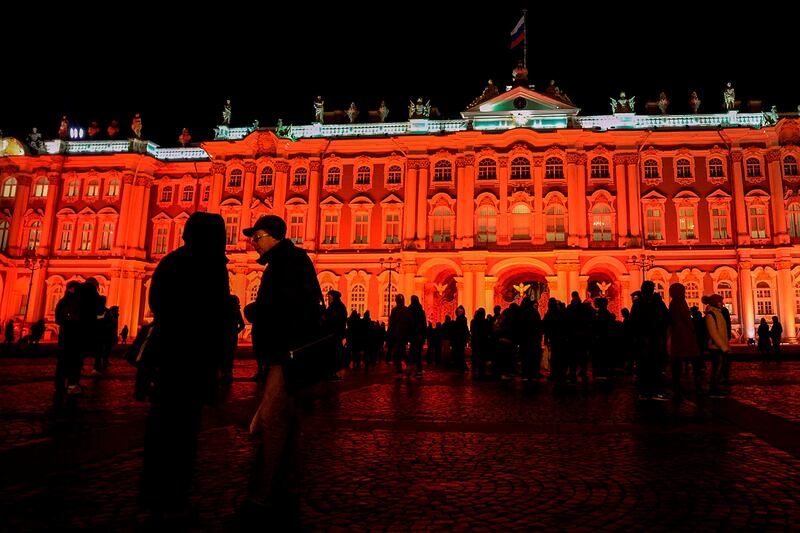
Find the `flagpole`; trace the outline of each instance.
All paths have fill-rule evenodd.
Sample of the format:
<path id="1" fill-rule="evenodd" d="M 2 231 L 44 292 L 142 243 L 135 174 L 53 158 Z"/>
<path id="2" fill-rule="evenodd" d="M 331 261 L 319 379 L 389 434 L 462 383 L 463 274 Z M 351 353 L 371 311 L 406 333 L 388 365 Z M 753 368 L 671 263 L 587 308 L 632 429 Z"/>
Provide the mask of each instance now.
<path id="1" fill-rule="evenodd" d="M 527 9 L 522 9 L 523 13 L 523 27 L 524 31 L 523 54 L 523 66 L 527 71 L 527 19 L 526 15 L 527 13 Z"/>

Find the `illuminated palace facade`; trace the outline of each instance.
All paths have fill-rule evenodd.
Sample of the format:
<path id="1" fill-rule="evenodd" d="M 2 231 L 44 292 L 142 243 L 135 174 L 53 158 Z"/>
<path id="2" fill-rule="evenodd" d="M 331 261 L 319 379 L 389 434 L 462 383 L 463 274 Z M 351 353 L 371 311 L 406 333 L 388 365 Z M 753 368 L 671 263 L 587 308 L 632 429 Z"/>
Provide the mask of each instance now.
<path id="1" fill-rule="evenodd" d="M 96 277 L 110 305 L 120 306 L 120 323 L 135 328 L 149 318 L 147 294 L 157 261 L 181 244 L 182 227 L 195 210 L 221 213 L 227 226 L 231 287 L 244 304 L 254 299 L 262 269 L 241 230 L 265 213 L 285 216 L 291 239 L 311 253 L 323 290 L 339 289 L 347 306 L 385 321 L 393 292 L 419 296 L 434 322 L 462 303 L 470 315 L 479 307 L 505 306 L 524 294 L 544 302 L 550 295 L 566 301 L 573 290 L 585 297 L 607 295 L 615 312 L 631 304 L 631 294 L 646 277 L 664 294 L 673 281 L 685 284 L 690 305 L 699 305 L 702 294 L 720 293 L 731 310 L 736 331 L 752 338 L 760 317 L 780 316 L 787 336 L 795 337 L 796 315 L 800 309 L 800 120 L 793 116 L 776 120 L 768 114 L 731 112 L 703 115 L 639 115 L 632 113 L 579 117 L 577 108 L 520 86 L 466 110 L 459 120 L 410 119 L 406 122 L 326 124 L 274 129 L 218 127 L 215 139 L 193 148 L 162 148 L 143 140 L 47 142 L 44 154 L 0 158 L 0 318 L 29 323 L 44 317 L 52 339 L 55 305 L 69 280 Z M 632 257 L 648 256 L 646 268 Z"/>

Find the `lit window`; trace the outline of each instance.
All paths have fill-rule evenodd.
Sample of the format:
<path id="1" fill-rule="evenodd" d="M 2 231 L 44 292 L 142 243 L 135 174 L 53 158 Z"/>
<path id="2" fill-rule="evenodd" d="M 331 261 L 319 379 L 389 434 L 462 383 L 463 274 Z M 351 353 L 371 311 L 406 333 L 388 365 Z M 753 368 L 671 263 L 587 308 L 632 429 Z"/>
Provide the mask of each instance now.
<path id="1" fill-rule="evenodd" d="M 41 238 L 41 231 L 42 225 L 41 221 L 36 220 L 30 225 L 28 239 L 28 250 L 35 250 L 39 246 Z"/>
<path id="2" fill-rule="evenodd" d="M 610 242 L 612 239 L 611 214 L 611 210 L 609 206 L 605 204 L 597 204 L 592 211 L 592 231 L 593 241 L 598 242 Z"/>
<path id="3" fill-rule="evenodd" d="M 525 204 L 519 203 L 514 205 L 511 212 L 512 216 L 512 239 L 517 240 L 526 240 L 530 239 L 530 208 Z"/>
<path id="4" fill-rule="evenodd" d="M 663 240 L 662 221 L 662 211 L 660 207 L 648 207 L 645 213 L 646 235 L 646 239 L 658 241 Z"/>
<path id="5" fill-rule="evenodd" d="M 767 238 L 766 225 L 766 216 L 764 206 L 752 206 L 749 208 L 751 237 L 754 239 L 763 239 Z"/>
<path id="6" fill-rule="evenodd" d="M 37 181 L 34 187 L 33 196 L 39 198 L 47 196 L 48 192 L 49 184 L 47 178 L 41 178 L 37 180 Z"/>
<path id="7" fill-rule="evenodd" d="M 546 239 L 547 242 L 564 242 L 566 237 L 566 215 L 563 206 L 559 205 L 553 205 L 548 207 L 545 213 Z"/>
<path id="8" fill-rule="evenodd" d="M 80 251 L 87 251 L 91 250 L 92 239 L 93 235 L 93 225 L 90 223 L 83 223 L 81 230 Z"/>
<path id="9" fill-rule="evenodd" d="M 226 244 L 230 246 L 237 244 L 239 230 L 238 229 L 238 215 L 234 214 L 226 215 L 225 221 L 226 233 Z"/>
<path id="10" fill-rule="evenodd" d="M 683 206 L 678 208 L 679 236 L 679 240 L 691 240 L 696 239 L 695 226 L 695 211 L 694 207 Z"/>
<path id="11" fill-rule="evenodd" d="M 355 217 L 355 233 L 354 244 L 368 244 L 369 215 L 365 214 L 357 214 Z"/>
<path id="12" fill-rule="evenodd" d="M 735 315 L 733 305 L 733 291 L 731 283 L 727 281 L 722 281 L 718 283 L 716 293 L 723 297 L 723 303 L 728 310 L 731 315 Z"/>
<path id="13" fill-rule="evenodd" d="M 494 206 L 488 205 L 483 205 L 478 209 L 477 218 L 477 243 L 496 243 L 497 223 L 497 211 Z"/>
<path id="14" fill-rule="evenodd" d="M 10 227 L 10 223 L 6 220 L 0 221 L 0 251 L 5 251 L 7 247 L 9 235 Z"/>
<path id="15" fill-rule="evenodd" d="M 696 282 L 690 281 L 685 284 L 685 295 L 687 303 L 689 307 L 697 306 L 699 308 L 701 303 L 699 286 Z"/>
<path id="16" fill-rule="evenodd" d="M 72 247 L 72 237 L 73 227 L 72 223 L 63 223 L 61 230 L 61 237 L 60 241 L 59 250 L 64 251 L 70 251 Z"/>
<path id="17" fill-rule="evenodd" d="M 398 244 L 400 241 L 400 216 L 398 212 L 386 213 L 385 224 L 385 237 L 384 244 Z"/>
<path id="18" fill-rule="evenodd" d="M 157 228 L 156 235 L 156 241 L 154 251 L 155 254 L 163 254 L 167 252 L 169 227 L 162 225 Z"/>
<path id="19" fill-rule="evenodd" d="M 112 245 L 114 230 L 114 222 L 104 222 L 101 231 L 101 240 L 99 248 L 101 250 L 110 250 Z"/>
<path id="20" fill-rule="evenodd" d="M 6 180 L 3 185 L 2 194 L 2 198 L 12 198 L 16 196 L 17 184 L 17 180 L 13 177 Z"/>
<path id="21" fill-rule="evenodd" d="M 724 240 L 729 238 L 728 227 L 728 207 L 718 205 L 711 208 L 712 229 L 712 238 L 715 240 Z"/>
<path id="22" fill-rule="evenodd" d="M 350 291 L 350 307 L 351 311 L 354 310 L 361 315 L 366 311 L 366 288 L 361 284 L 355 284 Z"/>
<path id="23" fill-rule="evenodd" d="M 109 180 L 106 196 L 111 197 L 115 197 L 119 195 L 120 181 L 116 179 Z"/>
<path id="24" fill-rule="evenodd" d="M 70 180 L 67 187 L 66 197 L 71 198 L 77 197 L 79 195 L 80 187 L 80 180 Z"/>
<path id="25" fill-rule="evenodd" d="M 338 231 L 339 219 L 338 214 L 325 214 L 324 221 L 323 244 L 337 244 L 338 240 Z"/>
<path id="26" fill-rule="evenodd" d="M 800 238 L 800 204 L 796 203 L 792 203 L 787 207 L 788 227 L 790 237 L 795 238 Z"/>
<path id="27" fill-rule="evenodd" d="M 88 184 L 86 194 L 87 197 L 97 197 L 99 193 L 99 180 L 91 180 Z"/>
<path id="28" fill-rule="evenodd" d="M 290 217 L 289 232 L 289 236 L 294 244 L 302 244 L 304 237 L 304 216 L 301 214 L 295 214 Z"/>
<path id="29" fill-rule="evenodd" d="M 388 285 L 384 291 L 382 314 L 383 317 L 389 317 L 390 310 L 393 306 L 395 298 L 397 294 L 397 287 L 394 284 Z"/>
<path id="30" fill-rule="evenodd" d="M 759 316 L 766 316 L 773 315 L 772 290 L 769 284 L 765 281 L 757 282 L 756 289 L 756 314 Z"/>
<path id="31" fill-rule="evenodd" d="M 439 243 L 449 242 L 452 240 L 451 229 L 451 224 L 453 213 L 449 207 L 445 206 L 437 206 L 432 213 L 433 228 L 432 235 L 432 242 Z"/>

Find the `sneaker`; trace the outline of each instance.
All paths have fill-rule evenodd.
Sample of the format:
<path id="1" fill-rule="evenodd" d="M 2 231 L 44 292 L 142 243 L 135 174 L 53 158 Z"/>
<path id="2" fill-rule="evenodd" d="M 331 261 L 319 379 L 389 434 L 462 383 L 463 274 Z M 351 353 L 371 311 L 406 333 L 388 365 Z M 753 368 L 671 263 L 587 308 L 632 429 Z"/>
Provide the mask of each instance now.
<path id="1" fill-rule="evenodd" d="M 69 385 L 67 388 L 67 394 L 70 395 L 78 395 L 82 394 L 82 388 L 78 385 Z"/>

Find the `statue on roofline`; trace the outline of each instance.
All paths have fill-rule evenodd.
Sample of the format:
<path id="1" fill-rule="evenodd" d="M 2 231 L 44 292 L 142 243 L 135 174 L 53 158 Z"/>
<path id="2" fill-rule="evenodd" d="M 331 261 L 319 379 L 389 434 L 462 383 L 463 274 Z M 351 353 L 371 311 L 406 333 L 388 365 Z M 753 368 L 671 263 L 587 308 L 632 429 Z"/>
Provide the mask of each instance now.
<path id="1" fill-rule="evenodd" d="M 689 104 L 691 110 L 693 114 L 697 114 L 700 106 L 701 102 L 696 92 L 697 91 L 692 91 L 690 95 Z"/>
<path id="2" fill-rule="evenodd" d="M 223 108 L 222 117 L 222 125 L 226 126 L 230 126 L 231 122 L 232 112 L 231 100 L 227 99 L 225 104 Z"/>
<path id="3" fill-rule="evenodd" d="M 430 99 L 424 104 L 422 97 L 418 97 L 416 103 L 410 100 L 409 107 L 409 119 L 428 118 L 430 117 L 431 109 Z"/>
<path id="4" fill-rule="evenodd" d="M 723 99 L 725 110 L 730 111 L 735 110 L 735 90 L 733 87 L 731 82 L 727 82 L 726 88 L 724 90 L 723 95 Z"/>
<path id="5" fill-rule="evenodd" d="M 626 94 L 623 90 L 619 95 L 619 99 L 610 98 L 611 101 L 612 113 L 616 114 L 619 113 L 634 113 L 635 97 L 626 98 Z"/>

